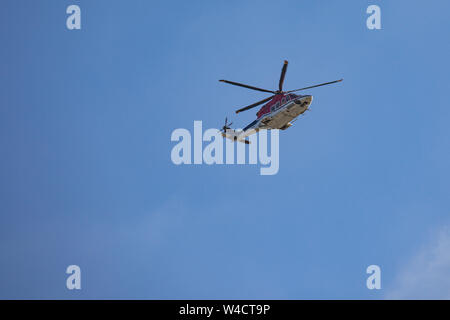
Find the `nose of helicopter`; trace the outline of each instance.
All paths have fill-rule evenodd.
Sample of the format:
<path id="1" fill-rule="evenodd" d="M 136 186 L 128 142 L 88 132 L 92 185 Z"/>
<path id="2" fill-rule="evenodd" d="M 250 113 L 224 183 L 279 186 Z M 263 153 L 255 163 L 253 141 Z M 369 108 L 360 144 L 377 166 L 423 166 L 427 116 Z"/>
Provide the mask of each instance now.
<path id="1" fill-rule="evenodd" d="M 313 100 L 313 96 L 311 95 L 306 95 L 305 97 L 304 95 L 305 101 L 310 102 Z"/>
<path id="2" fill-rule="evenodd" d="M 308 104 L 312 102 L 313 98 L 313 96 L 309 95 L 304 95 L 300 97 L 295 101 L 295 103 L 300 104 L 308 103 Z"/>

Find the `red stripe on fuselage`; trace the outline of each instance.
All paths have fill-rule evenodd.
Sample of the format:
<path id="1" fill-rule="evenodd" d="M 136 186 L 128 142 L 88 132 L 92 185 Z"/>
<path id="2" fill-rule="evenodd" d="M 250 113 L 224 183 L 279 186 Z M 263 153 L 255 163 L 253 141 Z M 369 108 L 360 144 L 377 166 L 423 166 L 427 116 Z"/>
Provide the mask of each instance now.
<path id="1" fill-rule="evenodd" d="M 261 108 L 256 114 L 258 119 L 265 115 L 266 114 L 270 113 L 273 106 L 278 107 L 282 106 L 283 105 L 289 101 L 294 99 L 298 97 L 297 95 L 293 94 L 276 94 L 273 99 L 263 106 Z"/>

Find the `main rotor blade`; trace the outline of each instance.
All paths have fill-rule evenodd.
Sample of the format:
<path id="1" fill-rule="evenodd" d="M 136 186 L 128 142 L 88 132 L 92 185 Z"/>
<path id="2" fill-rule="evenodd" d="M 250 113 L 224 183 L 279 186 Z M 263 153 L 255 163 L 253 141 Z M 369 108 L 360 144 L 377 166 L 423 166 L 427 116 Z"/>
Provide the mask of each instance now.
<path id="1" fill-rule="evenodd" d="M 240 109 L 236 111 L 236 114 L 241 113 L 239 112 L 245 111 L 249 109 L 253 108 L 270 100 L 275 96 L 273 95 L 269 97 L 260 101 L 245 107 Z"/>
<path id="2" fill-rule="evenodd" d="M 333 82 L 328 82 L 316 85 L 303 88 L 288 91 L 285 93 L 289 93 L 303 90 L 317 87 L 326 85 L 335 83 L 343 81 L 343 79 L 339 79 L 341 80 L 331 81 Z"/>
<path id="3" fill-rule="evenodd" d="M 282 69 L 279 82 L 279 91 L 282 91 L 283 84 L 285 76 L 287 70 L 288 62 L 289 61 L 285 60 Z"/>
<path id="4" fill-rule="evenodd" d="M 275 92 L 270 90 L 264 89 L 259 88 L 248 85 L 235 82 L 226 80 L 219 80 L 220 82 L 224 82 L 230 84 L 247 88 L 254 90 L 265 92 L 271 93 L 275 93 Z"/>

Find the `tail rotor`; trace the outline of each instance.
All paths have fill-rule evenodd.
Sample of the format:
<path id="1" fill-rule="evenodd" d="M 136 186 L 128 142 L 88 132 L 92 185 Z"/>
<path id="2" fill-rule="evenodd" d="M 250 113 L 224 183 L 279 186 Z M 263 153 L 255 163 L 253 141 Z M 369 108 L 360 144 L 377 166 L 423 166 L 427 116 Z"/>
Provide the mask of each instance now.
<path id="1" fill-rule="evenodd" d="M 232 123 L 228 123 L 228 120 L 226 116 L 224 126 L 222 128 L 222 132 L 225 133 L 226 131 L 231 129 L 231 127 L 230 126 L 234 123 L 230 122 Z"/>

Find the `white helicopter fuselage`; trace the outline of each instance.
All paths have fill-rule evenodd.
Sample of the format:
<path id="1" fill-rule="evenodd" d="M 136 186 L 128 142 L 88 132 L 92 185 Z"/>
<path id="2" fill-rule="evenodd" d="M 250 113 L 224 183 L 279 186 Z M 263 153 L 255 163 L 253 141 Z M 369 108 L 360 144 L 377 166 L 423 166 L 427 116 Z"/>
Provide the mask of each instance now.
<path id="1" fill-rule="evenodd" d="M 313 97 L 309 95 L 300 96 L 294 100 L 289 101 L 283 105 L 278 107 L 273 107 L 270 113 L 263 116 L 257 125 L 258 129 L 279 129 L 284 130 L 291 126 L 291 121 L 295 120 L 297 117 L 305 112 L 311 104 Z"/>
<path id="2" fill-rule="evenodd" d="M 300 96 L 282 105 L 277 106 L 277 105 L 272 106 L 270 112 L 265 114 L 251 123 L 242 130 L 236 129 L 238 130 L 229 129 L 222 133 L 222 136 L 231 140 L 240 142 L 249 143 L 245 138 L 257 132 L 262 129 L 277 129 L 284 130 L 290 127 L 297 117 L 307 111 L 314 98 L 310 95 L 303 95 L 305 96 Z"/>

